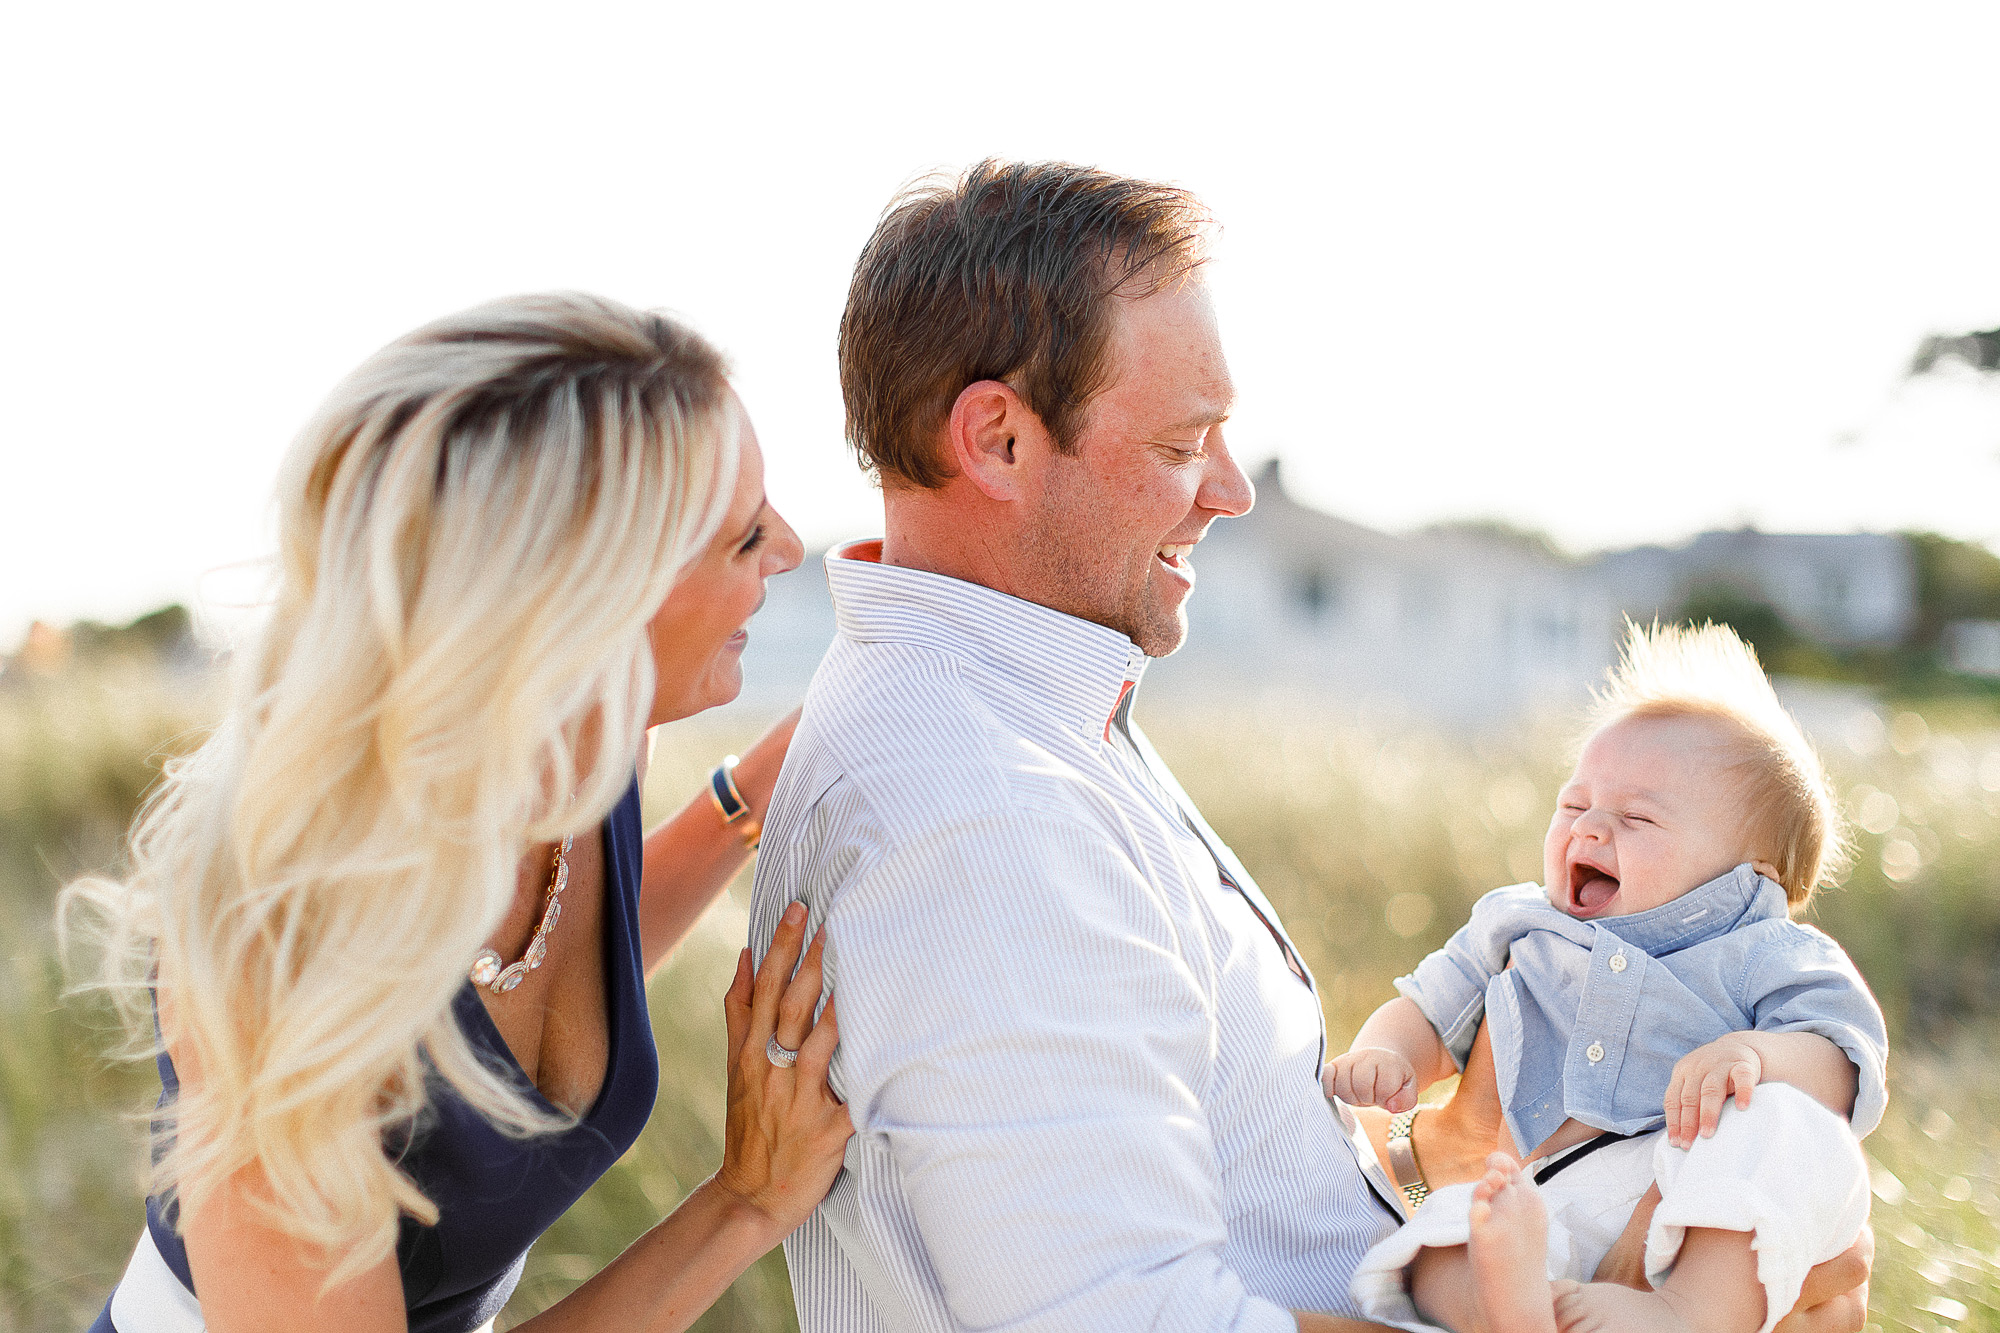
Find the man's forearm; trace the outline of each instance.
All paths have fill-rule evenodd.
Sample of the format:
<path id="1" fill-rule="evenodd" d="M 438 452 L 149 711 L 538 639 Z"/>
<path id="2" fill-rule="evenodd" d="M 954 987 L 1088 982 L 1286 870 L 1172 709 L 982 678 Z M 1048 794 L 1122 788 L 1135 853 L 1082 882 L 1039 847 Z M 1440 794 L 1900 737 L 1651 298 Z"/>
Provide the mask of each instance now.
<path id="1" fill-rule="evenodd" d="M 1295 1312 L 1300 1333 L 1396 1333 L 1387 1326 L 1316 1312 Z"/>

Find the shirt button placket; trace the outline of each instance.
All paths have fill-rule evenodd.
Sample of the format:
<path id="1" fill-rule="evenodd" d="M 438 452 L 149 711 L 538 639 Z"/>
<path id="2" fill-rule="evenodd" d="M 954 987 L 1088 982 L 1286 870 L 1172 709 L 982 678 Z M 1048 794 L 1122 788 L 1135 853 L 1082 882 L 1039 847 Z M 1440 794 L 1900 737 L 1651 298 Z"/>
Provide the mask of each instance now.
<path id="1" fill-rule="evenodd" d="M 1630 963 L 1622 948 L 1609 956 L 1606 961 L 1607 968 L 1613 975 L 1622 975 L 1627 969 Z M 1605 1048 L 1601 1042 L 1593 1041 L 1584 1052 L 1589 1063 L 1594 1066 L 1602 1062 L 1606 1054 Z"/>

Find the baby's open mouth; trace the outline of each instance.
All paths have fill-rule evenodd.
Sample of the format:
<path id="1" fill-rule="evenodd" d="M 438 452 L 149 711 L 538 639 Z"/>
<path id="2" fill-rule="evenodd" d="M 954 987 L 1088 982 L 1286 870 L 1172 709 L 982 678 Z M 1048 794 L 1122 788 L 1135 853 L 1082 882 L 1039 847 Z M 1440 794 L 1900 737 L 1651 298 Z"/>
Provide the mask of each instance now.
<path id="1" fill-rule="evenodd" d="M 1619 890 L 1619 880 L 1598 868 L 1584 863 L 1575 863 L 1570 866 L 1569 901 L 1571 914 L 1585 918 L 1594 915 L 1605 907 Z"/>

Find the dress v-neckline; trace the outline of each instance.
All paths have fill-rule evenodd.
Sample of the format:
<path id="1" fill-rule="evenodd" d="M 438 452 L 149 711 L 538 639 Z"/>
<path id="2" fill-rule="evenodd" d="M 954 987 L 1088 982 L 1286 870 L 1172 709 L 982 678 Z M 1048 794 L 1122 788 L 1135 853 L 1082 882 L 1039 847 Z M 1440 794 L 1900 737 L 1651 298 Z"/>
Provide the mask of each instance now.
<path id="1" fill-rule="evenodd" d="M 610 824 L 617 809 L 600 825 L 600 949 L 603 955 L 607 1028 L 606 1057 L 600 1086 L 588 1109 L 578 1113 L 549 1099 L 524 1068 L 469 979 L 460 994 L 469 1000 L 483 1027 L 483 1040 L 479 1043 L 505 1060 L 507 1070 L 541 1107 L 565 1117 L 574 1116 L 577 1127 L 591 1123 L 604 1108 L 618 1063 L 628 980 L 612 953 L 612 940 L 623 937 L 620 930 L 627 907 L 622 887 L 613 883 L 614 862 Z M 611 913 L 619 913 L 621 920 L 614 923 Z"/>

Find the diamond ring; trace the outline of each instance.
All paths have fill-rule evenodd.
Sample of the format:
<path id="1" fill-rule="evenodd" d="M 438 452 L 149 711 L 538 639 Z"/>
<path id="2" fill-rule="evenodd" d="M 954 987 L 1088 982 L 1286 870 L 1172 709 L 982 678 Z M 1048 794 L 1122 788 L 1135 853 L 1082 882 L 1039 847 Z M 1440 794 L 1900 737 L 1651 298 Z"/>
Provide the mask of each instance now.
<path id="1" fill-rule="evenodd" d="M 789 1068 L 796 1064 L 798 1051 L 783 1047 L 773 1035 L 767 1042 L 765 1054 L 772 1065 L 781 1068 Z"/>

